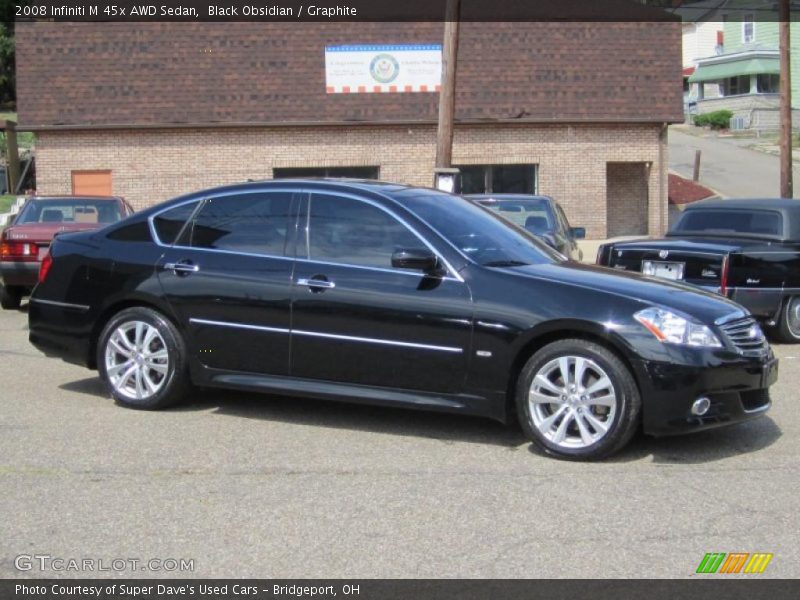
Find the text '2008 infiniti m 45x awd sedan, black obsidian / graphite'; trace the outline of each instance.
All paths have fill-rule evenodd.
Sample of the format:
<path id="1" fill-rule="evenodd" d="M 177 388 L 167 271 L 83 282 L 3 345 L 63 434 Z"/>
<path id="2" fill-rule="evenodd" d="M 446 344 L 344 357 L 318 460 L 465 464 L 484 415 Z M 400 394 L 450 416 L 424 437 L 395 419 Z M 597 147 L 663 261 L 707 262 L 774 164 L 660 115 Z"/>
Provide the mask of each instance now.
<path id="1" fill-rule="evenodd" d="M 472 414 L 519 423 L 532 441 L 548 454 L 575 459 L 602 458 L 622 448 L 638 428 L 655 435 L 695 431 L 762 415 L 770 405 L 768 388 L 777 378 L 777 362 L 756 321 L 735 302 L 688 286 L 568 261 L 521 228 L 460 197 L 432 190 L 372 182 L 320 180 L 279 180 L 230 186 L 196 193 L 158 205 L 99 231 L 58 235 L 43 266 L 29 309 L 30 341 L 44 353 L 97 369 L 114 399 L 125 407 L 161 409 L 185 396 L 192 385 L 259 391 Z"/>

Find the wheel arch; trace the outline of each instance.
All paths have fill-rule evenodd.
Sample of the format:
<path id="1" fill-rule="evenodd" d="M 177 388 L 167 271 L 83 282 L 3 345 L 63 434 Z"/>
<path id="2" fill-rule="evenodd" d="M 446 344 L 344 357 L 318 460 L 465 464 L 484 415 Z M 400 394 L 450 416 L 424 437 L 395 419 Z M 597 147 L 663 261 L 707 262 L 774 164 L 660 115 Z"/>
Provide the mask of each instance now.
<path id="1" fill-rule="evenodd" d="M 158 299 L 150 296 L 138 295 L 130 297 L 120 298 L 111 301 L 101 309 L 91 331 L 87 363 L 90 369 L 97 369 L 97 348 L 99 341 L 99 337 L 106 325 L 117 313 L 128 308 L 141 307 L 152 309 L 168 320 L 181 332 L 182 328 L 177 323 L 167 305 Z"/>
<path id="2" fill-rule="evenodd" d="M 507 423 L 516 420 L 516 395 L 519 376 L 525 364 L 537 351 L 550 343 L 564 339 L 580 339 L 596 343 L 606 348 L 617 356 L 629 370 L 640 392 L 642 388 L 638 373 L 633 364 L 635 354 L 632 349 L 620 335 L 599 324 L 587 321 L 569 319 L 549 322 L 529 331 L 519 343 L 510 367 L 508 385 L 506 392 L 505 413 Z"/>

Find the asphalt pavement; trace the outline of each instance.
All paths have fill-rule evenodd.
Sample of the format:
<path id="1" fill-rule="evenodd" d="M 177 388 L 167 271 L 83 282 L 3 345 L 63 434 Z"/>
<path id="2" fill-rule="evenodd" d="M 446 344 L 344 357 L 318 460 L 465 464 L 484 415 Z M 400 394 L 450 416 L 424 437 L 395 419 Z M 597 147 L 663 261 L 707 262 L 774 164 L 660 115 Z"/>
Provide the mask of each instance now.
<path id="1" fill-rule="evenodd" d="M 686 437 L 655 439 L 641 437 L 614 459 L 599 464 L 559 462 L 534 453 L 519 431 L 482 419 L 228 392 L 199 393 L 191 405 L 156 413 L 121 409 L 106 396 L 95 372 L 45 357 L 28 344 L 25 312 L 0 312 L 0 577 L 108 576 L 417 578 L 696 577 L 695 570 L 706 552 L 767 552 L 775 554 L 762 577 L 800 577 L 800 545 L 797 534 L 800 413 L 798 402 L 800 346 L 775 346 L 783 363 L 768 416 L 746 424 Z M 192 572 L 141 571 L 141 566 L 99 573 L 18 568 L 20 555 L 103 561 L 193 560 Z"/>
<path id="2" fill-rule="evenodd" d="M 758 141 L 754 139 L 740 139 L 729 137 L 721 137 L 716 134 L 693 135 L 685 132 L 679 127 L 671 126 L 668 134 L 669 168 L 683 177 L 692 178 L 696 149 L 701 151 L 700 183 L 712 188 L 724 197 L 749 197 L 753 198 L 776 197 L 780 195 L 780 174 L 779 157 L 754 150 L 746 146 Z M 795 162 L 793 174 L 795 198 L 800 198 L 800 166 Z"/>

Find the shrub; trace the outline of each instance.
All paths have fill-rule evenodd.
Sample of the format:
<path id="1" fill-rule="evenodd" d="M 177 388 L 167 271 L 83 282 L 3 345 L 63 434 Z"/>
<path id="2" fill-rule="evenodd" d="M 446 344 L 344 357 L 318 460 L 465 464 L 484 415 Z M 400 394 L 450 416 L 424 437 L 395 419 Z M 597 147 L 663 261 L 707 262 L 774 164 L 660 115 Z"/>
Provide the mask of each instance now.
<path id="1" fill-rule="evenodd" d="M 697 126 L 708 126 L 712 129 L 716 130 L 729 128 L 730 120 L 734 114 L 729 110 L 719 110 L 695 116 L 694 123 Z"/>

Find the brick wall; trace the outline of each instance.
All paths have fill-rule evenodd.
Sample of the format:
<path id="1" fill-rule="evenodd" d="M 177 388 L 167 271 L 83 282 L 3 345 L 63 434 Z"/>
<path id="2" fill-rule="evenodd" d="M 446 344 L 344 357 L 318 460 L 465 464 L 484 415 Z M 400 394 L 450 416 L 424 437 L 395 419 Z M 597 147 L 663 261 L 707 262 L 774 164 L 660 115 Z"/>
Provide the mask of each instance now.
<path id="1" fill-rule="evenodd" d="M 435 147 L 435 125 L 408 126 L 358 126 L 143 130 L 75 131 L 41 131 L 37 138 L 37 182 L 39 194 L 55 194 L 71 192 L 71 170 L 112 169 L 113 193 L 126 197 L 138 209 L 184 193 L 218 185 L 271 177 L 273 167 L 380 166 L 380 179 L 416 185 L 431 186 Z M 607 236 L 607 162 L 647 162 L 649 206 L 648 220 L 651 234 L 660 235 L 666 226 L 666 155 L 659 145 L 660 126 L 643 124 L 575 125 L 493 125 L 457 125 L 453 153 L 453 164 L 509 164 L 532 163 L 539 165 L 539 193 L 551 195 L 561 202 L 573 226 L 585 226 L 589 238 L 602 238 Z"/>

